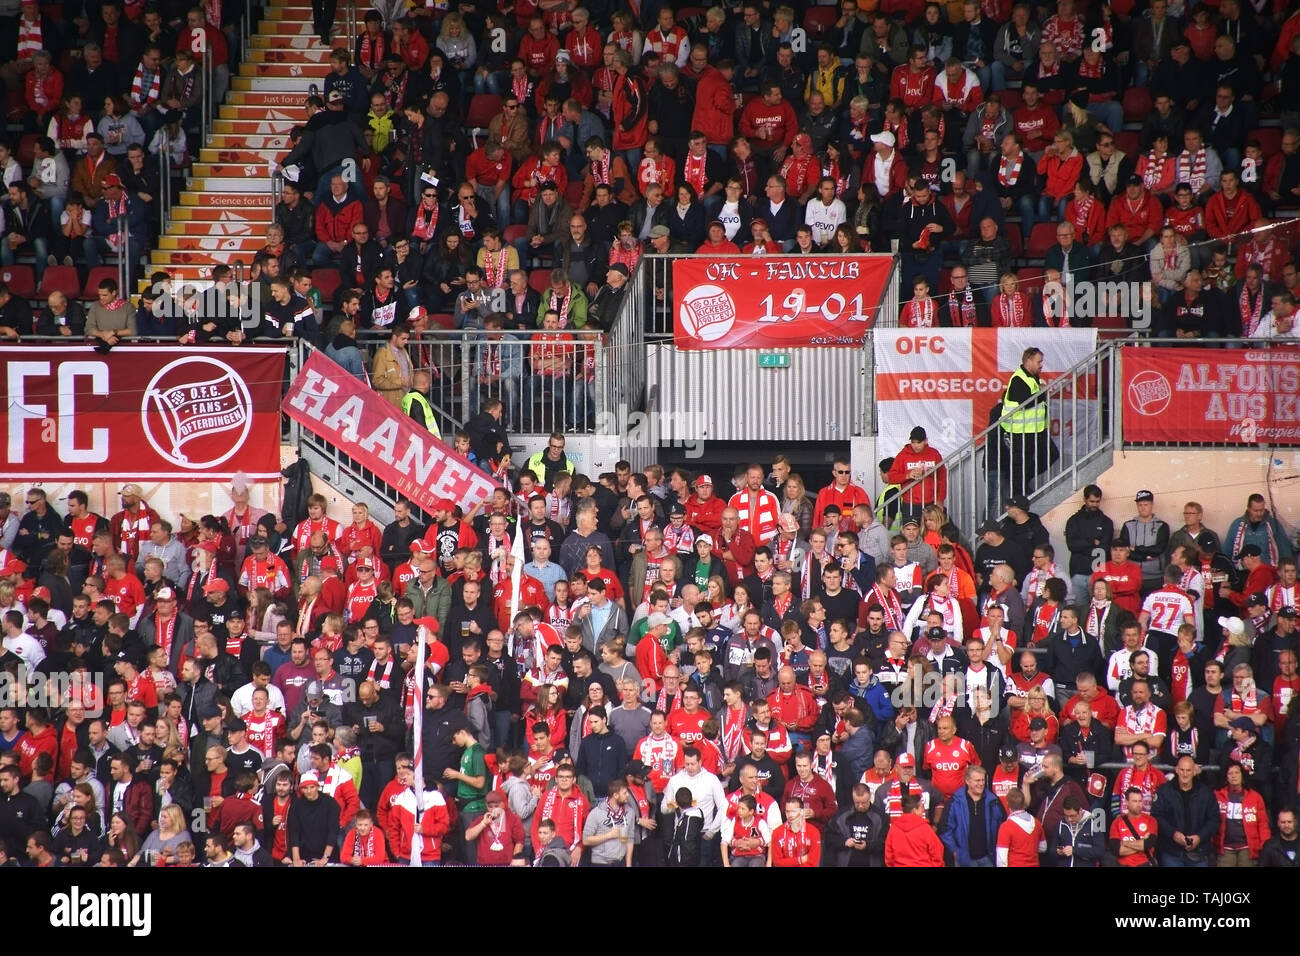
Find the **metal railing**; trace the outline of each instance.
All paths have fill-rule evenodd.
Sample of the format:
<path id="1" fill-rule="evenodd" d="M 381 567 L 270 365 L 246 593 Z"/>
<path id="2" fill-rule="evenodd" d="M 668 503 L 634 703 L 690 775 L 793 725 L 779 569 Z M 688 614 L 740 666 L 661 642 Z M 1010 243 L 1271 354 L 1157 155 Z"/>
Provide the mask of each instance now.
<path id="1" fill-rule="evenodd" d="M 205 49 L 196 52 L 200 56 L 202 79 L 200 146 L 204 145 L 213 128 L 213 121 L 216 110 L 215 94 L 213 86 L 214 67 L 212 51 L 206 49 L 206 38 L 204 42 Z"/>
<path id="2" fill-rule="evenodd" d="M 355 48 L 358 32 L 358 6 L 355 0 L 345 0 L 344 7 L 345 24 L 344 35 L 347 40 L 347 50 L 350 55 Z"/>
<path id="3" fill-rule="evenodd" d="M 165 234 L 169 231 L 172 200 L 170 137 L 166 124 L 159 128 L 160 139 L 159 158 L 159 169 L 160 173 L 159 188 L 160 233 Z"/>
<path id="4" fill-rule="evenodd" d="M 132 290 L 131 283 L 132 266 L 131 259 L 131 240 L 128 217 L 125 213 L 117 218 L 117 279 L 120 296 L 129 296 Z"/>
<path id="5" fill-rule="evenodd" d="M 1033 400 L 991 421 L 989 426 L 942 458 L 942 473 L 933 471 L 901 485 L 899 501 L 944 504 L 950 520 L 960 528 L 973 532 L 984 520 L 1001 517 L 1008 497 L 1023 493 L 1038 513 L 1045 513 L 1096 479 L 1111 465 L 1116 449 L 1168 447 L 1167 443 L 1125 443 L 1122 432 L 1123 398 L 1122 362 L 1125 349 L 1198 347 L 1295 349 L 1293 344 L 1235 338 L 1190 340 L 1147 339 L 1138 335 L 1102 342 L 1095 351 L 1045 385 Z M 1012 433 L 1012 426 L 1046 404 L 1048 422 L 1060 422 L 1060 432 L 1043 436 Z M 1185 443 L 1186 448 L 1243 448 L 1242 443 Z"/>

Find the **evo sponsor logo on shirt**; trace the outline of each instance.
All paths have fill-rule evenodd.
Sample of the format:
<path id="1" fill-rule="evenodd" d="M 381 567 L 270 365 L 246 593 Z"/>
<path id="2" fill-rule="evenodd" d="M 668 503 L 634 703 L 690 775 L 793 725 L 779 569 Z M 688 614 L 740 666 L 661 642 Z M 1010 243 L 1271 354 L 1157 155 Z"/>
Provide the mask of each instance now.
<path id="1" fill-rule="evenodd" d="M 129 928 L 135 937 L 148 937 L 152 932 L 152 894 L 146 892 L 84 893 L 74 884 L 69 892 L 53 894 L 50 899 L 51 910 L 49 920 L 51 926 L 57 928 Z"/>

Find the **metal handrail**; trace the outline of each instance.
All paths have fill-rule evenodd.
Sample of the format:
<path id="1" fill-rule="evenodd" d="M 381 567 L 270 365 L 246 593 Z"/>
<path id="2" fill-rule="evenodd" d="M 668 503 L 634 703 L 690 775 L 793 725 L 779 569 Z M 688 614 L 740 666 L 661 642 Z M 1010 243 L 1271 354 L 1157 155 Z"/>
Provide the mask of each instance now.
<path id="1" fill-rule="evenodd" d="M 117 248 L 118 252 L 117 275 L 119 294 L 125 297 L 131 294 L 130 281 L 131 272 L 130 265 L 130 237 L 128 216 L 124 214 L 119 217 L 117 225 L 117 235 L 118 239 Z"/>
<path id="2" fill-rule="evenodd" d="M 170 228 L 171 196 L 171 175 L 170 134 L 165 123 L 159 129 L 160 140 L 159 157 L 160 180 L 159 194 L 160 227 L 163 234 L 167 233 Z"/>
<path id="3" fill-rule="evenodd" d="M 212 130 L 212 124 L 215 108 L 213 86 L 214 67 L 213 62 L 213 51 L 209 50 L 205 39 L 202 45 L 201 60 L 203 94 L 201 98 L 201 144 L 205 143 Z"/>
<path id="4" fill-rule="evenodd" d="M 345 15 L 346 21 L 344 34 L 347 40 L 347 49 L 350 55 L 355 47 L 357 36 L 358 9 L 356 0 L 346 0 L 345 7 Z"/>
<path id="5" fill-rule="evenodd" d="M 923 500 L 945 505 L 950 520 L 962 529 L 973 530 L 984 520 L 1002 515 L 1008 493 L 1023 492 L 1033 505 L 1055 506 L 1061 500 L 1051 495 L 1064 490 L 1067 497 L 1108 468 L 1112 451 L 1125 446 L 1122 434 L 1123 406 L 1121 363 L 1124 348 L 1158 348 L 1203 347 L 1296 349 L 1296 344 L 1242 338 L 1198 340 L 1147 339 L 1136 334 L 1103 342 L 1094 351 L 1047 384 L 1032 401 L 999 418 L 942 458 L 947 488 L 946 501 L 938 501 L 937 489 L 926 493 L 926 486 L 938 482 L 934 472 L 902 484 L 897 494 L 900 501 L 906 501 L 908 492 L 921 487 Z M 1044 464 L 1042 471 L 1017 476 L 1002 460 L 1005 425 L 1020 412 L 1044 403 L 1057 405 L 1062 423 L 1070 422 L 1070 435 L 1050 436 L 1062 443 L 1057 462 Z M 1196 443 L 1196 447 L 1206 447 L 1212 443 Z M 1019 463 L 1031 460 L 1022 455 Z"/>

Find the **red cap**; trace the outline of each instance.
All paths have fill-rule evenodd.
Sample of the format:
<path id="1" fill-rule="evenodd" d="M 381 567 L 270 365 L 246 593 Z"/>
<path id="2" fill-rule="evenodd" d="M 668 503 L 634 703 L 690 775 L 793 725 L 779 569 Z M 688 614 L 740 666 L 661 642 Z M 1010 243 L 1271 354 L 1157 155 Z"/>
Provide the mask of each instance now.
<path id="1" fill-rule="evenodd" d="M 213 578 L 206 583 L 203 587 L 203 593 L 208 594 L 218 591 L 229 592 L 229 585 L 227 581 L 221 578 Z"/>
<path id="2" fill-rule="evenodd" d="M 194 547 L 196 551 L 200 550 L 205 551 L 215 556 L 218 551 L 218 546 L 216 542 L 211 540 L 200 542 Z"/>
<path id="3" fill-rule="evenodd" d="M 339 566 L 338 560 L 332 556 L 327 556 L 321 559 L 320 564 L 321 570 L 332 570 L 337 571 Z"/>
<path id="4" fill-rule="evenodd" d="M 26 563 L 18 559 L 11 557 L 7 563 L 0 567 L 0 577 L 5 577 L 17 575 L 21 575 L 27 568 Z"/>
<path id="5" fill-rule="evenodd" d="M 105 176 L 104 184 L 105 188 L 116 187 L 122 187 L 123 185 L 122 179 L 116 173 L 110 173 Z"/>
<path id="6" fill-rule="evenodd" d="M 915 758 L 909 753 L 904 753 L 896 759 L 896 766 L 901 767 L 915 767 Z"/>
<path id="7" fill-rule="evenodd" d="M 432 617 L 423 617 L 415 619 L 414 623 L 419 627 L 424 627 L 432 634 L 437 634 L 441 630 L 437 620 Z"/>
<path id="8" fill-rule="evenodd" d="M 455 507 L 455 503 L 450 498 L 441 498 L 434 502 L 433 507 L 435 511 L 454 511 Z"/>
<path id="9" fill-rule="evenodd" d="M 428 553 L 423 539 L 417 539 L 410 544 L 410 550 L 413 555 L 418 554 L 423 554 Z"/>
<path id="10" fill-rule="evenodd" d="M 38 598 L 49 601 L 51 598 L 51 592 L 47 587 L 41 586 L 34 589 L 32 593 L 32 598 Z"/>

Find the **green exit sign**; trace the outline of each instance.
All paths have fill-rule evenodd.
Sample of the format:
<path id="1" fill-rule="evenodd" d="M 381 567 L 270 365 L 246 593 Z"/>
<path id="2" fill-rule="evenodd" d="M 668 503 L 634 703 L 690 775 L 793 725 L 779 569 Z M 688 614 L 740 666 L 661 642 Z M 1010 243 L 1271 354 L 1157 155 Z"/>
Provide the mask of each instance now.
<path id="1" fill-rule="evenodd" d="M 786 368 L 790 367 L 790 356 L 786 353 L 760 353 L 758 357 L 758 364 L 759 368 Z"/>

